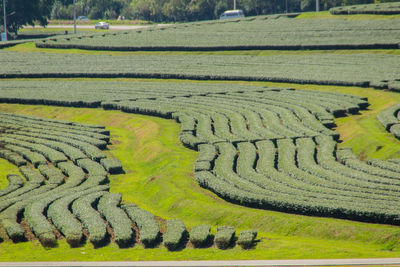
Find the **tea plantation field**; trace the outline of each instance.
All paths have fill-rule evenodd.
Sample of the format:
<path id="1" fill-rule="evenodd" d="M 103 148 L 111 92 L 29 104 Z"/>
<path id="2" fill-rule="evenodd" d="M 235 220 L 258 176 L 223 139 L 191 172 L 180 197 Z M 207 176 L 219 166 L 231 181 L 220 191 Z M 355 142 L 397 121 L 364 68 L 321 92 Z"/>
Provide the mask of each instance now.
<path id="1" fill-rule="evenodd" d="M 169 28 L 66 40 L 47 40 L 43 44 L 58 43 L 50 49 L 25 43 L 0 51 L 0 261 L 42 260 L 257 259 L 308 258 L 399 257 L 400 143 L 398 139 L 400 74 L 397 21 L 337 20 L 329 24 L 327 19 L 273 19 L 269 16 L 224 23 L 210 22 L 180 24 Z M 337 49 L 354 33 L 350 50 L 274 51 L 222 51 L 219 33 L 224 29 L 228 38 L 252 28 L 232 45 L 245 46 L 264 45 L 260 30 L 263 26 L 271 38 L 279 25 L 284 30 L 286 39 L 301 47 L 285 49 L 323 48 L 314 45 L 325 45 Z M 104 47 L 142 47 L 153 43 L 155 32 L 160 32 L 160 47 L 168 52 L 138 52 L 92 51 L 73 49 L 75 45 L 92 45 L 104 38 Z M 195 44 L 212 52 L 175 51 L 176 43 L 189 47 Z M 372 50 L 378 42 L 365 29 L 380 35 L 381 41 L 391 45 L 379 50 Z M 205 37 L 205 32 L 216 35 L 205 46 L 189 34 Z M 139 42 L 133 35 L 148 36 Z M 234 31 L 227 31 L 231 24 L 239 27 Z M 289 44 L 274 42 L 272 37 L 271 44 L 281 46 Z M 175 38 L 180 33 L 188 42 Z M 70 48 L 63 45 L 72 41 Z"/>
<path id="2" fill-rule="evenodd" d="M 358 51 L 350 54 L 321 53 L 315 54 L 301 54 L 295 55 L 275 54 L 262 56 L 244 55 L 222 55 L 182 54 L 110 55 L 82 55 L 66 53 L 62 54 L 50 53 L 45 56 L 38 49 L 33 52 L 20 53 L 15 51 L 18 47 L 10 51 L 3 51 L 0 60 L 0 78 L 49 78 L 53 77 L 68 78 L 116 78 L 120 77 L 133 78 L 187 79 L 202 80 L 231 80 L 289 82 L 293 83 L 364 86 L 375 85 L 380 86 L 381 81 L 395 81 L 399 79 L 400 67 L 400 56 L 395 49 L 395 54 L 371 54 Z"/>
<path id="3" fill-rule="evenodd" d="M 37 42 L 37 47 L 58 48 L 73 48 L 97 50 L 136 51 L 140 50 L 155 51 L 163 50 L 168 51 L 240 50 L 259 49 L 280 49 L 284 50 L 323 49 L 399 49 L 400 37 L 400 21 L 374 20 L 314 19 L 310 20 L 268 16 L 260 16 L 234 20 L 230 20 L 222 22 L 216 21 L 211 21 L 172 25 L 167 27 L 142 29 L 136 31 L 95 34 L 88 34 L 77 37 L 57 37 Z"/>

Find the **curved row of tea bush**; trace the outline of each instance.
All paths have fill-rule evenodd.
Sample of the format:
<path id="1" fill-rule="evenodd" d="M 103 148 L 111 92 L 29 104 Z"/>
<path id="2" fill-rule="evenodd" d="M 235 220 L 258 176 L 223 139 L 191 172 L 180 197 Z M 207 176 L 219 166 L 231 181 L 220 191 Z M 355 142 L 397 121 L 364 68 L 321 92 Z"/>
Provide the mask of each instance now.
<path id="1" fill-rule="evenodd" d="M 377 115 L 378 119 L 385 128 L 385 129 L 393 134 L 396 138 L 400 139 L 400 117 L 399 119 L 400 113 L 399 115 L 400 108 L 400 104 L 396 104 L 382 111 Z"/>
<path id="2" fill-rule="evenodd" d="M 146 98 L 144 93 L 139 97 L 128 98 L 126 89 L 122 94 L 124 98 L 118 99 L 116 95 L 110 100 L 103 101 L 103 95 L 99 95 L 102 108 L 174 119 L 182 124 L 181 141 L 187 146 L 200 151 L 200 155 L 194 167 L 196 178 L 201 186 L 209 188 L 224 199 L 243 205 L 311 215 L 319 215 L 385 223 L 399 224 L 397 217 L 399 212 L 396 206 L 400 192 L 399 173 L 377 166 L 368 165 L 358 160 L 351 151 L 336 149 L 337 133 L 329 128 L 334 125 L 333 118 L 355 113 L 369 105 L 367 99 L 343 94 L 289 89 L 257 87 L 239 89 L 233 85 L 233 89 L 226 89 L 213 92 L 208 88 L 201 93 L 197 86 L 195 91 L 188 87 L 185 92 L 154 97 L 153 90 Z M 82 167 L 91 174 L 90 168 L 96 169 L 102 166 L 86 158 L 77 160 L 77 164 Z M 11 134 L 3 133 L 19 140 L 29 140 L 30 136 Z"/>
<path id="3" fill-rule="evenodd" d="M 154 215 L 132 204 L 121 205 L 121 194 L 109 194 L 107 173 L 118 173 L 123 172 L 121 164 L 117 159 L 101 157 L 100 163 L 89 159 L 84 150 L 79 150 L 83 157 L 77 157 L 77 153 L 72 153 L 76 157 L 71 157 L 70 153 L 63 154 L 63 145 L 69 147 L 69 140 L 61 138 L 55 140 L 54 135 L 61 136 L 73 136 L 79 130 L 79 135 L 84 134 L 91 138 L 81 138 L 86 141 L 96 137 L 100 140 L 110 140 L 102 134 L 110 134 L 104 128 L 82 125 L 74 125 L 53 120 L 46 120 L 27 116 L 4 113 L 0 113 L 1 120 L 0 125 L 2 130 L 0 137 L 2 149 L 0 155 L 14 163 L 18 163 L 9 155 L 18 156 L 24 163 L 19 169 L 25 180 L 18 175 L 12 174 L 8 175 L 9 186 L 0 191 L 0 223 L 10 239 L 15 242 L 24 241 L 30 235 L 29 230 L 40 241 L 43 246 L 50 247 L 56 246 L 60 235 L 64 236 L 68 244 L 72 247 L 82 246 L 87 238 L 96 247 L 104 246 L 110 242 L 115 242 L 121 247 L 129 247 L 134 245 L 136 234 L 140 241 L 146 248 L 158 246 L 162 239 L 164 245 L 170 250 L 181 249 L 185 247 L 189 235 L 183 222 L 178 220 L 167 221 L 167 231 L 163 236 L 160 231 L 160 227 Z M 212 245 L 213 239 L 208 225 L 208 233 L 199 232 L 194 226 L 192 244 L 198 247 L 208 247 Z M 30 149 L 37 142 L 50 149 L 44 153 L 34 152 Z M 55 156 L 45 156 L 53 150 L 52 146 L 58 152 L 65 157 L 61 160 Z M 31 136 L 32 129 L 40 129 L 40 136 Z M 21 219 L 26 222 L 26 226 L 22 226 Z M 139 231 L 133 230 L 135 225 Z M 250 241 L 255 246 L 255 240 Z M 88 144 L 93 146 L 93 141 Z"/>

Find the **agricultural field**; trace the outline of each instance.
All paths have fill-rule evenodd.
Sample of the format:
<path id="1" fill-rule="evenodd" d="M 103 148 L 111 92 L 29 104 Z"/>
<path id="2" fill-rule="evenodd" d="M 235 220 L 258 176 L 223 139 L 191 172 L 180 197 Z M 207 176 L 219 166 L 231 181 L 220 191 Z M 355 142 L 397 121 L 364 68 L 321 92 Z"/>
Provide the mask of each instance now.
<path id="1" fill-rule="evenodd" d="M 0 78 L 49 78 L 53 77 L 68 78 L 116 78 L 120 77 L 133 78 L 187 79 L 198 80 L 227 80 L 266 81 L 313 84 L 367 86 L 371 85 L 386 86 L 388 81 L 395 82 L 399 79 L 400 67 L 400 56 L 398 50 L 390 50 L 385 52 L 367 53 L 360 51 L 348 54 L 326 53 L 282 54 L 276 53 L 257 56 L 257 54 L 210 55 L 196 54 L 134 54 L 111 54 L 101 55 L 101 53 L 83 55 L 72 53 L 49 53 L 44 57 L 40 49 L 30 49 L 31 52 L 19 53 L 18 49 L 24 49 L 25 45 L 14 47 L 3 51 L 0 60 Z"/>
<path id="2" fill-rule="evenodd" d="M 159 28 L 153 27 L 127 32 L 121 32 L 81 35 L 75 38 L 70 36 L 53 38 L 37 42 L 36 46 L 44 48 L 73 48 L 97 50 L 138 51 L 142 50 L 147 51 L 198 51 L 266 49 L 296 50 L 309 49 L 399 49 L 400 37 L 400 20 L 389 21 L 383 20 L 375 20 L 315 19 L 301 19 L 282 17 L 261 16 L 221 22 L 212 21 L 172 25 Z"/>
<path id="3" fill-rule="evenodd" d="M 335 20 L 330 27 L 327 19 L 305 19 L 273 18 L 269 16 L 224 23 L 212 22 L 177 24 L 170 28 L 150 30 L 143 44 L 124 42 L 121 36 L 132 40 L 131 34 L 144 36 L 145 31 L 70 39 L 75 44 L 91 45 L 98 37 L 110 41 L 102 47 L 152 45 L 156 31 L 166 33 L 170 31 L 189 39 L 189 33 L 218 33 L 222 29 L 230 39 L 229 25 L 237 25 L 237 30 L 275 24 L 265 30 L 272 36 L 278 26 L 288 30 L 286 38 L 296 45 L 332 45 L 332 50 L 283 51 L 279 50 L 223 51 L 202 51 L 204 44 L 179 43 L 189 47 L 188 51 L 176 51 L 172 40 L 160 39 L 160 46 L 174 51 L 94 51 L 63 47 L 44 48 L 31 42 L 0 50 L 0 261 L 53 260 L 151 260 L 257 259 L 400 257 L 399 237 L 400 145 L 397 136 L 400 71 L 397 32 L 398 20 Z M 366 34 L 365 28 L 382 33 L 383 41 L 393 46 L 376 48 Z M 238 46 L 264 45 L 254 32 L 249 31 L 248 40 L 238 39 Z M 347 33 L 355 33 L 354 44 L 346 50 L 336 50 L 348 39 Z M 220 46 L 220 38 L 210 39 L 206 50 Z M 302 37 L 293 33 L 301 28 L 305 31 Z M 58 39 L 43 44 L 68 42 Z M 334 35 L 323 37 L 327 29 Z M 363 50 L 352 49 L 361 44 Z M 316 42 L 319 33 L 322 43 Z"/>
<path id="4" fill-rule="evenodd" d="M 339 7 L 332 8 L 329 10 L 331 14 L 335 15 L 354 14 L 379 14 L 383 15 L 396 14 L 400 14 L 400 3 L 398 2 L 390 2 L 386 3 L 378 3 L 372 4 L 358 5 Z"/>

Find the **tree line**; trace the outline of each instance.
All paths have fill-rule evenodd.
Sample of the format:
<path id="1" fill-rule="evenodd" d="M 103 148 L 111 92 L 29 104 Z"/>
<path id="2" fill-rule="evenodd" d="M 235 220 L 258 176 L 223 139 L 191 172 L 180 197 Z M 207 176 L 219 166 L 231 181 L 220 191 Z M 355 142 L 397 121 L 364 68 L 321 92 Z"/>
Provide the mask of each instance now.
<path id="1" fill-rule="evenodd" d="M 233 9 L 233 0 L 76 0 L 76 6 L 78 14 L 85 16 L 91 19 L 115 19 L 122 16 L 128 19 L 138 19 L 157 22 L 177 22 L 216 19 L 226 10 Z M 282 13 L 289 12 L 299 12 L 315 10 L 315 0 L 237 0 L 237 8 L 242 9 L 247 16 Z M 73 15 L 73 0 L 55 0 L 51 15 L 51 19 L 72 19 Z M 373 3 L 375 0 L 320 0 L 320 10 L 326 10 L 332 7 L 343 5 L 349 5 L 369 3 Z"/>

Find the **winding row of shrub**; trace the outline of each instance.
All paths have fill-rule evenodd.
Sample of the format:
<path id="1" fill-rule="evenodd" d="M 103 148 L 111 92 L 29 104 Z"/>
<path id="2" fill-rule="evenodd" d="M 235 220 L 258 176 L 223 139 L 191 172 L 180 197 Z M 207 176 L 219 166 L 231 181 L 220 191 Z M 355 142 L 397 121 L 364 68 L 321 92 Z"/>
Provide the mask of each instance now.
<path id="1" fill-rule="evenodd" d="M 377 115 L 378 119 L 385 128 L 385 129 L 393 134 L 396 138 L 400 139 L 400 120 L 399 118 L 400 104 L 396 104 L 382 111 Z"/>
<path id="2" fill-rule="evenodd" d="M 115 99 L 102 103 L 103 108 L 175 119 L 182 124 L 181 140 L 186 146 L 200 150 L 200 155 L 194 167 L 196 179 L 200 185 L 211 190 L 226 200 L 246 206 L 312 215 L 327 216 L 384 223 L 399 224 L 399 210 L 394 202 L 400 189 L 396 174 L 391 170 L 381 170 L 358 161 L 350 151 L 348 157 L 341 157 L 343 151 L 335 149 L 338 134 L 329 128 L 334 125 L 333 118 L 354 113 L 368 106 L 367 99 L 342 94 L 269 88 L 256 90 L 229 91 L 214 93 L 152 97 L 136 99 Z M 99 201 L 98 208 L 114 230 L 116 242 L 121 246 L 130 246 L 126 240 L 133 238 L 128 221 L 135 221 L 134 212 L 121 209 L 116 195 L 104 194 Z M 83 168 L 91 175 L 106 175 L 102 164 L 110 173 L 112 164 L 99 158 L 93 159 L 86 152 L 87 158 L 76 160 L 76 164 Z M 170 231 L 164 237 L 164 244 L 169 249 L 178 249 L 180 243 L 186 240 L 184 228 L 181 223 L 171 221 Z M 10 142 L 16 140 L 28 143 L 34 138 L 41 138 L 22 134 L 5 132 L 3 140 Z M 112 222 L 110 210 L 130 216 L 123 220 Z M 155 241 L 154 231 L 143 244 L 150 247 Z M 125 226 L 117 235 L 118 223 L 125 220 Z M 250 232 L 244 240 L 252 239 Z M 105 237 L 100 235 L 99 240 Z"/>
<path id="3" fill-rule="evenodd" d="M 97 194 L 97 199 L 108 192 L 108 184 L 107 172 L 99 161 L 111 172 L 122 172 L 121 163 L 115 159 L 107 159 L 97 146 L 104 149 L 106 144 L 109 140 L 109 131 L 100 126 L 93 126 L 70 122 L 65 122 L 29 116 L 6 113 L 0 113 L 0 126 L 2 130 L 0 134 L 0 142 L 4 148 L 0 150 L 2 156 L 17 165 L 26 182 L 16 175 L 9 175 L 9 186 L 1 191 L 0 200 L 0 222 L 8 235 L 14 242 L 26 240 L 24 228 L 20 224 L 20 214 L 34 234 L 44 246 L 54 246 L 58 242 L 54 229 L 58 229 L 72 247 L 81 245 L 84 233 L 83 227 L 88 228 L 89 238 L 95 245 L 105 242 L 106 235 L 101 236 L 96 229 L 98 224 L 94 227 L 82 211 L 83 204 L 91 200 L 87 198 Z M 114 221 L 119 219 L 111 215 Z M 73 210 L 79 215 L 74 215 Z"/>

